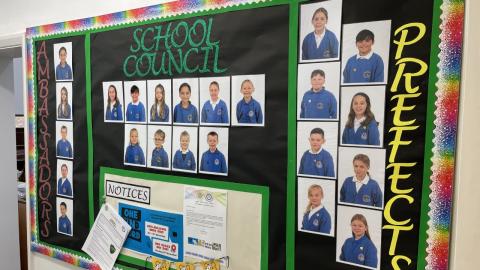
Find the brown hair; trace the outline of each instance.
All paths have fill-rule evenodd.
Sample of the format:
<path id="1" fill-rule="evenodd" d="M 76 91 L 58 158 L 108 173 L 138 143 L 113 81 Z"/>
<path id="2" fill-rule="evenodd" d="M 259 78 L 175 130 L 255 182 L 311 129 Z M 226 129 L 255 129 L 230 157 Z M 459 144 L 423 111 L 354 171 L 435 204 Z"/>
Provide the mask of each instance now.
<path id="1" fill-rule="evenodd" d="M 354 126 L 355 113 L 353 109 L 353 104 L 355 97 L 359 96 L 364 97 L 367 104 L 365 112 L 365 120 L 360 124 L 363 126 L 368 126 L 371 121 L 375 121 L 378 126 L 378 122 L 376 122 L 375 117 L 371 110 L 371 104 L 370 99 L 368 95 L 362 92 L 358 92 L 352 97 L 349 114 L 348 113 L 348 118 L 345 127 L 348 128 L 353 128 Z"/>
<path id="2" fill-rule="evenodd" d="M 371 238 L 369 234 L 368 224 L 366 218 L 361 214 L 356 214 L 352 217 L 351 222 L 352 224 L 353 222 L 353 221 L 357 220 L 361 222 L 365 225 L 366 229 L 365 235 L 370 241 L 371 239 Z M 354 237 L 353 231 L 352 234 Z"/>

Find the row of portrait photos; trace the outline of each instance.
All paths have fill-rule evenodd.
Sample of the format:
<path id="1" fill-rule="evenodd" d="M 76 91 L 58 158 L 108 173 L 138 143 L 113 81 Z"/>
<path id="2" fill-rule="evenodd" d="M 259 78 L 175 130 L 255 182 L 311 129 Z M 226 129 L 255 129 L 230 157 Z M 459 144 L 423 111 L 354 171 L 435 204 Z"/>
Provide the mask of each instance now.
<path id="1" fill-rule="evenodd" d="M 162 170 L 170 170 L 191 173 L 195 173 L 200 172 L 205 174 L 228 175 L 228 147 L 229 129 L 226 127 L 206 127 L 184 126 L 152 125 L 125 124 L 124 165 L 146 167 Z"/>
<path id="2" fill-rule="evenodd" d="M 147 123 L 184 125 L 237 126 L 264 126 L 265 112 L 265 74 L 245 75 L 217 77 L 170 79 L 139 81 L 115 81 L 103 82 L 104 112 L 104 122 Z"/>

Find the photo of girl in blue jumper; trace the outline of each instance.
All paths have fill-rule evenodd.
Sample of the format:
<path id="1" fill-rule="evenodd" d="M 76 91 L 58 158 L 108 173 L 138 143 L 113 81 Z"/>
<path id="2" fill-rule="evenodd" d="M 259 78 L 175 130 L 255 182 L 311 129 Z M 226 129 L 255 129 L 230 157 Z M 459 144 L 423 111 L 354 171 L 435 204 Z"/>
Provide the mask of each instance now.
<path id="1" fill-rule="evenodd" d="M 322 187 L 317 184 L 312 184 L 308 189 L 308 204 L 305 210 L 302 221 L 302 225 L 301 229 L 303 230 L 321 233 L 330 234 L 332 225 L 331 217 L 328 211 L 324 206 L 322 202 L 324 198 L 324 192 Z"/>
<path id="2" fill-rule="evenodd" d="M 154 93 L 154 98 L 153 96 L 154 101 L 150 108 L 149 117 L 150 122 L 169 122 L 169 113 L 170 115 L 169 107 L 166 102 L 166 94 L 165 87 L 160 83 L 155 86 Z"/>
<path id="3" fill-rule="evenodd" d="M 371 104 L 370 97 L 366 93 L 358 92 L 353 97 L 350 104 L 350 110 L 348 116 L 348 118 L 342 133 L 342 144 L 350 144 L 363 145 L 380 146 L 380 135 L 378 126 L 379 124 L 376 120 L 371 108 Z"/>
<path id="4" fill-rule="evenodd" d="M 339 201 L 345 203 L 382 208 L 383 204 L 383 193 L 377 181 L 371 178 L 369 173 L 370 165 L 370 158 L 364 154 L 356 154 L 353 159 L 353 165 L 354 175 L 346 178 L 342 185 L 340 192 Z"/>
<path id="5" fill-rule="evenodd" d="M 119 93 L 116 85 L 112 83 L 108 85 L 106 96 L 107 100 L 106 104 L 105 119 L 107 121 L 118 122 L 122 122 L 123 120 L 123 114 L 122 105 L 120 101 L 124 99 L 121 97 L 119 97 Z M 121 82 L 117 82 L 118 83 L 121 87 Z"/>
<path id="6" fill-rule="evenodd" d="M 326 59 L 333 58 L 338 58 L 339 54 L 339 44 L 338 39 L 335 33 L 326 28 L 328 22 L 329 16 L 328 11 L 323 7 L 321 7 L 316 9 L 311 18 L 311 23 L 315 31 L 308 33 L 303 40 L 301 50 L 302 48 L 302 60 Z"/>
<path id="7" fill-rule="evenodd" d="M 378 263 L 377 250 L 375 245 L 370 236 L 368 222 L 364 215 L 360 214 L 355 214 L 351 219 L 350 225 L 352 233 L 352 237 L 346 239 L 341 248 L 341 252 L 339 258 L 342 261 L 362 266 L 365 266 L 373 268 L 377 268 Z"/>

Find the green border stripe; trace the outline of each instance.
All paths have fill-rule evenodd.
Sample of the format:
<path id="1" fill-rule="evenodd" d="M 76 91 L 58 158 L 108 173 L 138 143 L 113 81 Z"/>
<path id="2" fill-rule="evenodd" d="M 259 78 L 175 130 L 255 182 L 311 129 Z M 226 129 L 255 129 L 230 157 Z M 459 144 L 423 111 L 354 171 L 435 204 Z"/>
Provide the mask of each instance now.
<path id="1" fill-rule="evenodd" d="M 86 86 L 85 90 L 86 94 L 87 130 L 88 150 L 88 187 L 89 209 L 89 221 L 90 227 L 92 227 L 95 219 L 94 212 L 94 206 L 93 173 L 93 136 L 92 115 L 91 108 L 92 110 L 91 84 L 91 73 L 90 50 L 90 33 L 85 34 L 85 70 Z"/>
<path id="2" fill-rule="evenodd" d="M 289 22 L 289 49 L 288 72 L 288 150 L 287 178 L 286 225 L 286 269 L 291 270 L 295 269 L 295 223 L 296 219 L 295 214 L 296 196 L 295 192 L 296 188 L 296 166 L 295 162 L 296 158 L 296 104 L 297 65 L 298 53 L 297 47 L 299 6 L 298 0 L 294 0 L 290 5 Z"/>
<path id="3" fill-rule="evenodd" d="M 429 218 L 428 213 L 430 209 L 429 205 L 430 201 L 429 195 L 431 194 L 430 186 L 431 182 L 430 178 L 432 175 L 432 160 L 433 154 L 432 150 L 434 146 L 433 137 L 435 115 L 436 105 L 435 106 L 437 88 L 435 84 L 439 80 L 436 74 L 440 71 L 438 67 L 440 50 L 439 46 L 440 42 L 440 17 L 442 12 L 440 7 L 442 3 L 442 0 L 434 0 L 431 39 L 430 58 L 427 107 L 425 141 L 423 179 L 421 205 L 421 209 L 419 233 L 419 239 L 417 261 L 417 269 L 425 269 L 427 263 L 426 260 L 427 237 L 428 223 Z"/>
<path id="4" fill-rule="evenodd" d="M 139 178 L 148 181 L 161 181 L 163 182 L 214 188 L 250 193 L 255 193 L 261 195 L 262 199 L 261 214 L 261 250 L 260 265 L 262 270 L 268 270 L 269 234 L 269 188 L 265 186 L 219 181 L 209 180 L 197 178 L 192 178 L 177 176 L 164 175 L 152 173 L 125 170 L 106 167 L 100 167 L 99 194 L 99 199 L 103 198 L 105 190 L 104 191 L 105 174 L 113 174 L 126 177 Z M 132 264 L 144 267 L 145 261 L 140 259 L 120 254 L 119 259 Z"/>

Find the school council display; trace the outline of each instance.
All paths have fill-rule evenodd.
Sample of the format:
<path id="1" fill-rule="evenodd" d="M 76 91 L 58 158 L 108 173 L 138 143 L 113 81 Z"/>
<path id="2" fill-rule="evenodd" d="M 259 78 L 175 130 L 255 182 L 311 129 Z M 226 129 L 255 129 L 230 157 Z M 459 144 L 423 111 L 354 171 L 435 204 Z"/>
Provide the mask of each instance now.
<path id="1" fill-rule="evenodd" d="M 39 34 L 28 40 L 30 59 L 34 59 L 31 102 L 36 110 L 30 126 L 35 127 L 32 152 L 37 166 L 33 185 L 36 214 L 32 221 L 32 248 L 37 251 L 53 248 L 63 254 L 78 254 L 107 190 L 108 200 L 143 204 L 154 212 L 168 204 L 158 204 L 148 196 L 133 198 L 133 192 L 124 197 L 111 186 L 161 194 L 148 180 L 180 179 L 188 184 L 238 188 L 238 183 L 251 192 L 266 188 L 268 205 L 240 212 L 261 211 L 262 233 L 251 245 L 259 254 L 239 260 L 241 241 L 228 243 L 233 269 L 352 269 L 423 269 L 426 245 L 423 239 L 429 206 L 422 203 L 431 191 L 422 188 L 429 180 L 428 153 L 423 151 L 433 130 L 419 124 L 435 108 L 426 98 L 435 96 L 434 77 L 426 72 L 439 62 L 435 55 L 430 56 L 431 28 L 432 4 L 430 0 L 402 2 L 403 13 L 398 12 L 400 3 L 374 1 L 378 9 L 371 9 L 354 0 L 305 2 L 264 2 L 160 18 L 104 28 L 86 28 L 80 32 L 62 33 L 46 38 Z M 161 265 L 192 266 L 183 262 L 183 251 L 161 251 L 159 247 L 180 248 L 183 241 L 165 243 L 153 236 L 151 246 L 133 247 L 119 258 L 116 267 L 142 267 L 147 249 L 164 260 Z M 228 240 L 243 226 L 251 226 L 255 218 L 227 225 Z M 102 178 L 106 171 L 120 173 L 119 177 L 145 178 L 122 183 Z M 199 267 L 226 268 L 215 261 L 193 263 Z M 130 238 L 147 237 L 137 227 Z M 95 264 L 80 257 L 85 268 L 94 269 Z M 124 216 L 135 225 L 136 216 Z M 267 256 L 286 252 L 286 256 Z M 193 254 L 198 259 L 206 254 Z"/>

